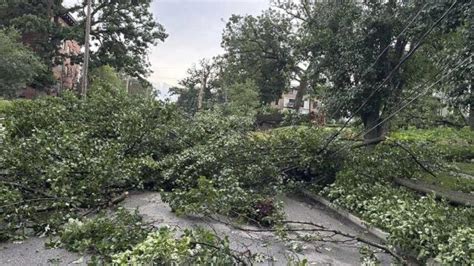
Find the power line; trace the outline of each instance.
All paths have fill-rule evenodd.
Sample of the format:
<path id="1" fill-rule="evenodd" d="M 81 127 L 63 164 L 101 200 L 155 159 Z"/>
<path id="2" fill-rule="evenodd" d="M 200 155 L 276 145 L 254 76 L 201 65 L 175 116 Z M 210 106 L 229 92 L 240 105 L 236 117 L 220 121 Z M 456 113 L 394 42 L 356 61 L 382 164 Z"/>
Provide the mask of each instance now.
<path id="1" fill-rule="evenodd" d="M 435 23 L 431 25 L 429 29 L 423 34 L 413 48 L 409 51 L 405 57 L 400 60 L 400 61 L 391 71 L 379 86 L 374 90 L 371 93 L 364 101 L 349 117 L 343 125 L 336 133 L 332 135 L 324 146 L 319 152 L 319 153 L 323 152 L 338 135 L 346 128 L 349 123 L 355 116 L 369 101 L 383 86 L 392 76 L 417 50 L 421 45 L 425 39 L 432 31 L 448 14 L 454 7 L 457 3 L 457 0 L 456 0 Z"/>
<path id="2" fill-rule="evenodd" d="M 402 36 L 409 28 L 411 25 L 421 14 L 428 5 L 428 1 L 420 8 L 416 15 L 412 17 L 412 18 L 409 22 L 397 36 L 391 40 L 387 46 L 383 49 L 381 53 L 379 53 L 374 62 L 367 68 L 365 70 L 361 76 L 361 79 L 366 76 L 369 72 L 376 64 L 383 54 L 385 54 L 391 46 L 392 42 L 396 40 Z M 340 110 L 344 105 L 342 102 L 331 115 L 330 117 L 332 117 L 340 111 Z"/>
<path id="3" fill-rule="evenodd" d="M 427 93 L 430 89 L 438 84 L 443 80 L 452 74 L 456 69 L 460 67 L 466 62 L 470 59 L 471 56 L 468 57 L 454 67 L 453 69 L 449 70 L 449 72 L 433 83 L 424 90 L 404 104 L 373 127 L 361 132 L 357 134 L 354 138 L 358 138 L 362 135 L 364 135 L 378 127 L 394 117 L 395 115 L 401 111 L 406 108 L 416 100 Z M 331 153 L 334 155 L 347 148 L 351 145 L 347 145 L 336 151 L 337 152 Z"/>
<path id="4" fill-rule="evenodd" d="M 324 146 L 318 153 L 320 153 L 326 149 L 329 145 L 340 133 L 347 125 L 350 121 L 355 115 L 361 109 L 368 103 L 368 99 L 370 98 L 388 81 L 398 68 L 400 68 L 414 53 L 421 45 L 427 36 L 446 16 L 450 12 L 457 2 L 456 0 L 440 18 L 421 36 L 419 40 L 412 49 L 408 52 L 406 56 L 400 60 L 400 61 L 389 74 L 379 86 L 376 90 L 374 90 L 362 105 L 352 114 L 350 118 L 339 131 L 331 137 L 330 137 L 328 142 Z M 405 28 L 398 36 L 401 36 L 408 28 L 411 23 L 420 15 L 422 11 L 426 6 L 426 5 L 414 16 L 410 22 Z M 387 46 L 382 53 L 378 56 L 376 61 L 371 65 L 366 72 L 374 65 L 381 56 L 388 48 Z M 369 132 L 371 131 L 382 123 L 388 120 L 386 118 L 384 121 L 369 130 Z M 394 116 L 392 115 L 390 118 Z M 362 74 L 365 75 L 366 73 Z M 439 83 L 440 81 L 436 82 Z"/>

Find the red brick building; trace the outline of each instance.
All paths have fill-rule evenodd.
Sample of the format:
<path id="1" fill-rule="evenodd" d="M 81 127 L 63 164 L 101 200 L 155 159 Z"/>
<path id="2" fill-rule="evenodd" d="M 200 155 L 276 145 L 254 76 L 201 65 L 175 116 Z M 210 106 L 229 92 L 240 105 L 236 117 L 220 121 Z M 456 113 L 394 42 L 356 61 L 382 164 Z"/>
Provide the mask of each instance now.
<path id="1" fill-rule="evenodd" d="M 59 48 L 58 52 L 61 54 L 61 63 L 52 68 L 54 78 L 57 82 L 56 84 L 46 90 L 42 91 L 37 90 L 31 87 L 27 87 L 18 93 L 18 97 L 31 99 L 40 95 L 55 95 L 64 90 L 76 90 L 80 79 L 81 67 L 79 64 L 74 64 L 71 59 L 74 56 L 78 56 L 81 52 L 81 46 L 76 41 L 70 40 L 64 40 Z M 55 22 L 64 27 L 70 27 L 75 25 L 76 23 L 75 19 L 68 13 L 54 18 L 52 18 Z M 26 44 L 31 44 L 42 37 L 35 33 L 29 33 L 22 36 L 22 41 Z"/>

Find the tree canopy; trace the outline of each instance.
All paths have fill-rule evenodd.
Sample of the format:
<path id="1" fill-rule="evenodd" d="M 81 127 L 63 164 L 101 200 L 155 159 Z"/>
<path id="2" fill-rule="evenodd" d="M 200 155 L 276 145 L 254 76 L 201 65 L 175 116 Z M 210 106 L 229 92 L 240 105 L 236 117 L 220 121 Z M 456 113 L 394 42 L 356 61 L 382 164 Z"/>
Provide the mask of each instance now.
<path id="1" fill-rule="evenodd" d="M 151 0 L 129 0 L 125 1 L 111 0 L 101 0 L 97 1 L 93 1 L 92 8 L 91 35 L 93 47 L 91 56 L 92 66 L 110 65 L 120 72 L 124 72 L 133 77 L 144 78 L 149 72 L 149 63 L 147 60 L 147 54 L 152 46 L 166 39 L 167 35 L 163 26 L 156 21 L 151 12 Z M 70 8 L 70 13 L 77 10 L 79 19 L 78 28 L 84 29 L 85 13 L 85 5 L 87 1 L 83 1 L 80 5 Z M 78 34 L 78 40 L 82 40 L 82 35 Z"/>
<path id="2" fill-rule="evenodd" d="M 7 98 L 15 96 L 15 94 L 19 89 L 23 88 L 35 78 L 43 73 L 45 69 L 45 67 L 33 51 L 26 47 L 21 43 L 19 34 L 17 32 L 10 30 L 0 30 L 0 97 L 5 97 Z"/>

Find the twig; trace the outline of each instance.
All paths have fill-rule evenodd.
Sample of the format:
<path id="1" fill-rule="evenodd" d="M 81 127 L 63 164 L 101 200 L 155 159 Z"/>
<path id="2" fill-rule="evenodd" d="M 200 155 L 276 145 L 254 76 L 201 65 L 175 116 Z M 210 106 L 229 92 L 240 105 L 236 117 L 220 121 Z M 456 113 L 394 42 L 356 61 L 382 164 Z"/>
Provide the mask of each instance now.
<path id="1" fill-rule="evenodd" d="M 45 197 L 54 199 L 58 199 L 58 197 L 50 195 L 41 191 L 40 191 L 30 188 L 18 183 L 6 181 L 0 180 L 0 183 L 7 185 L 16 187 L 30 192 L 35 194 L 39 194 L 44 196 Z"/>
<path id="2" fill-rule="evenodd" d="M 213 218 L 217 221 L 242 231 L 253 232 L 329 232 L 335 235 L 339 235 L 368 245 L 379 249 L 389 254 L 401 262 L 405 264 L 406 260 L 401 256 L 386 246 L 366 239 L 343 232 L 338 230 L 326 228 L 325 226 L 311 222 L 301 221 L 282 221 L 282 223 L 287 224 L 295 224 L 308 225 L 317 228 L 286 228 L 282 229 L 266 228 L 253 229 L 240 227 L 240 226 Z"/>
<path id="3" fill-rule="evenodd" d="M 95 213 L 99 211 L 104 208 L 112 206 L 117 204 L 124 200 L 128 196 L 128 192 L 126 191 L 120 195 L 112 199 L 108 202 L 103 203 L 98 206 L 95 208 L 90 209 L 80 216 L 83 217 L 87 216 L 90 214 Z"/>
<path id="4" fill-rule="evenodd" d="M 227 254 L 231 256 L 237 261 L 243 265 L 249 265 L 243 259 L 238 256 L 234 254 L 233 253 L 233 252 L 237 253 L 241 254 L 240 253 L 231 249 L 229 250 L 232 252 L 227 252 Z M 200 242 L 194 241 L 190 243 L 193 244 L 197 245 L 197 244 L 205 246 L 210 247 L 217 250 L 217 251 L 221 251 L 223 249 L 219 247 L 212 244 L 211 244 L 204 242 Z M 248 252 L 250 252 L 249 250 Z"/>
<path id="5" fill-rule="evenodd" d="M 322 225 L 310 222 L 288 221 L 285 223 L 300 224 L 308 225 L 313 226 L 318 228 L 313 230 L 316 231 L 332 232 L 335 234 L 343 236 L 366 244 L 377 248 L 382 250 L 396 258 L 401 262 L 404 263 L 406 262 L 404 258 L 393 251 L 388 247 L 366 239 L 356 236 L 337 230 L 333 229 L 329 229 L 325 227 Z"/>
<path id="6" fill-rule="evenodd" d="M 416 155 L 412 152 L 406 147 L 404 146 L 400 143 L 396 141 L 393 141 L 393 145 L 394 144 L 402 149 L 409 154 L 412 159 L 425 171 L 434 177 L 437 177 L 434 173 L 425 166 L 417 159 Z"/>

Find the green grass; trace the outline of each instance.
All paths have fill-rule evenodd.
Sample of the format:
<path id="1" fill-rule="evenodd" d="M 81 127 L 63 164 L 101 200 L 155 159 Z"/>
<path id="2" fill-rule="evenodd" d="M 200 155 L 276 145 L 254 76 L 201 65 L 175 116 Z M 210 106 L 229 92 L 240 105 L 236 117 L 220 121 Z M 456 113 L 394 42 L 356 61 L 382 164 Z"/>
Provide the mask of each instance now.
<path id="1" fill-rule="evenodd" d="M 0 97 L 0 116 L 4 110 L 5 109 L 10 105 L 11 105 L 11 102 L 7 100 L 1 99 Z"/>
<path id="2" fill-rule="evenodd" d="M 473 131 L 466 127 L 461 129 L 457 129 L 446 127 L 436 127 L 438 128 L 424 129 L 409 129 L 390 133 L 389 137 L 395 140 L 417 142 L 423 142 L 439 151 L 441 156 L 448 161 L 463 161 L 467 162 L 474 158 L 474 131 Z"/>
<path id="3" fill-rule="evenodd" d="M 459 169 L 459 172 L 470 175 L 474 176 L 474 163 L 466 162 L 455 162 L 457 163 L 453 163 L 453 167 L 454 166 Z"/>
<path id="4" fill-rule="evenodd" d="M 390 135 L 390 137 L 400 140 L 425 141 L 434 142 L 440 144 L 457 144 L 461 145 L 474 143 L 474 131 L 473 131 L 466 127 L 461 129 L 457 129 L 446 127 L 437 127 L 439 128 L 425 129 L 411 129 L 393 132 Z"/>
<path id="5" fill-rule="evenodd" d="M 467 193 L 474 191 L 474 179 L 470 179 L 466 177 L 459 174 L 458 173 L 466 174 L 474 176 L 474 163 L 465 163 L 457 162 L 453 163 L 450 169 L 437 173 L 437 177 L 427 174 L 420 178 L 421 180 L 431 184 L 439 186 L 446 189 L 455 191 L 459 191 Z"/>

